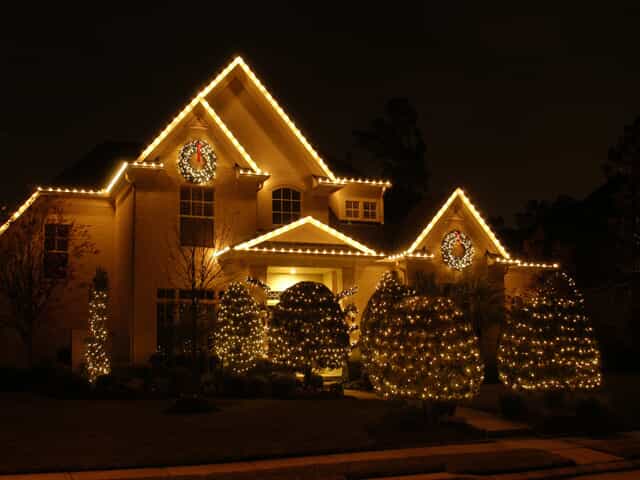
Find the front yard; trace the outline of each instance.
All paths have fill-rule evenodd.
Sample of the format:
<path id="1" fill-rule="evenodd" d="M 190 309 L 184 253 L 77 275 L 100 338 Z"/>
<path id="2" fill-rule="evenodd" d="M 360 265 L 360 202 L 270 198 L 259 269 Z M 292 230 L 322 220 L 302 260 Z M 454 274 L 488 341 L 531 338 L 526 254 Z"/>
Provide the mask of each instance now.
<path id="1" fill-rule="evenodd" d="M 463 424 L 449 424 L 424 430 L 420 424 L 422 418 L 396 404 L 377 400 L 336 399 L 308 400 L 241 399 L 214 401 L 221 411 L 199 415 L 168 415 L 163 413 L 173 402 L 169 400 L 60 400 L 26 394 L 0 394 L 0 473 L 71 470 L 209 463 L 233 460 L 411 446 L 483 439 L 483 433 Z"/>

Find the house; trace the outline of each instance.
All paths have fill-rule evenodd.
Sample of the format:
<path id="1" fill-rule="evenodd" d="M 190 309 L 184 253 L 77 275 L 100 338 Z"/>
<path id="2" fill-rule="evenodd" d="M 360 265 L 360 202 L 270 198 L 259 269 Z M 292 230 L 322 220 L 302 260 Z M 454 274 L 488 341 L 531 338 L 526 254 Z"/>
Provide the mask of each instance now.
<path id="1" fill-rule="evenodd" d="M 381 241 L 385 224 L 384 193 L 393 185 L 385 179 L 347 178 L 338 175 L 322 158 L 242 58 L 237 57 L 185 106 L 137 157 L 120 163 L 98 188 L 39 187 L 0 229 L 0 235 L 8 235 L 26 211 L 45 198 L 62 202 L 65 218 L 86 226 L 98 253 L 83 257 L 75 283 L 61 292 L 56 306 L 49 309 L 35 347 L 40 357 L 52 357 L 62 349 L 71 349 L 73 366 L 78 367 L 87 327 L 87 286 L 98 265 L 107 271 L 110 283 L 110 326 L 114 363 L 143 364 L 164 344 L 167 325 L 179 323 L 182 307 L 191 300 L 175 277 L 175 264 L 185 249 L 198 248 L 221 269 L 214 286 L 200 289 L 200 301 L 214 309 L 220 292 L 229 281 L 253 278 L 264 282 L 276 293 L 301 280 L 320 281 L 336 292 L 356 285 L 359 291 L 351 298 L 362 311 L 383 271 L 398 268 L 406 282 L 413 282 L 418 272 L 431 272 L 442 282 L 454 282 L 470 264 L 480 265 L 508 292 L 525 287 L 534 271 L 558 265 L 528 263 L 512 258 L 461 188 L 454 191 L 432 215 L 425 211 L 411 221 L 415 235 L 409 238 L 392 235 L 398 248 L 388 250 Z M 52 219 L 44 233 L 45 253 L 73 262 L 68 256 L 70 229 Z M 0 347 L 3 362 L 17 362 L 19 342 L 5 330 Z"/>

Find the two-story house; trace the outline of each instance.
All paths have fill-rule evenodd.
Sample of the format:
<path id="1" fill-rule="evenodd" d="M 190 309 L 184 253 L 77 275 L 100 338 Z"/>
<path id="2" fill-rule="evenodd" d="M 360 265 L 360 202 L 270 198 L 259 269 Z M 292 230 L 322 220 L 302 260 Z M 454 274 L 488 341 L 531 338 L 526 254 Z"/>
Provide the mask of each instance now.
<path id="1" fill-rule="evenodd" d="M 396 267 L 410 283 L 418 271 L 433 272 L 440 281 L 454 282 L 462 270 L 475 261 L 508 291 L 524 287 L 535 270 L 557 266 L 513 260 L 462 190 L 455 190 L 435 212 L 424 211 L 414 225 L 415 236 L 407 238 L 391 235 L 393 243 L 365 241 L 357 229 L 365 226 L 369 237 L 384 226 L 384 193 L 392 184 L 386 180 L 341 177 L 325 162 L 241 57 L 236 58 L 185 106 L 137 157 L 119 163 L 101 187 L 93 190 L 61 187 L 40 187 L 0 229 L 0 235 L 9 234 L 14 223 L 35 203 L 46 197 L 64 201 L 64 215 L 87 227 L 98 253 L 83 258 L 76 285 L 66 289 L 57 305 L 48 312 L 37 347 L 42 356 L 52 356 L 61 348 L 72 349 L 74 366 L 78 364 L 87 327 L 87 284 L 98 265 L 107 270 L 110 282 L 110 326 L 114 362 L 143 364 L 162 346 L 164 325 L 180 321 L 180 302 L 188 301 L 174 278 L 176 251 L 196 247 L 204 250 L 221 270 L 216 287 L 202 293 L 202 301 L 215 306 L 219 293 L 229 281 L 256 278 L 278 292 L 301 280 L 320 281 L 336 292 L 356 285 L 359 291 L 351 298 L 362 311 L 383 271 Z M 64 226 L 45 229 L 45 249 L 69 249 Z M 16 359 L 16 343 L 6 331 L 2 338 L 4 357 Z M 392 243 L 399 246 L 393 251 L 384 250 Z"/>

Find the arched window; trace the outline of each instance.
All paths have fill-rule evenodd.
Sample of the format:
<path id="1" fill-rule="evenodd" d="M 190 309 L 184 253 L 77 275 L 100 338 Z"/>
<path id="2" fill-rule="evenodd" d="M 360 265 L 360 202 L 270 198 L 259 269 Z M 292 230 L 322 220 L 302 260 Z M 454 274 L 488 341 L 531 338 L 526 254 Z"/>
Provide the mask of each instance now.
<path id="1" fill-rule="evenodd" d="M 289 188 L 280 188 L 272 191 L 272 223 L 275 225 L 282 225 L 290 223 L 300 218 L 301 208 L 301 194 L 299 191 Z"/>

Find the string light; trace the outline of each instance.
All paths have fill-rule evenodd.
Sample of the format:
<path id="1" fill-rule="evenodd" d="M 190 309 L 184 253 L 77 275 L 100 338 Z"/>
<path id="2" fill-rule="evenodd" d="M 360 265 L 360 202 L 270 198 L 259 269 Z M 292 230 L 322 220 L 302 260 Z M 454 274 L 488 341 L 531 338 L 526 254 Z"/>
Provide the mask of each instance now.
<path id="1" fill-rule="evenodd" d="M 515 390 L 536 391 L 561 390 L 591 390 L 601 385 L 602 381 L 600 352 L 589 319 L 585 314 L 583 297 L 576 287 L 573 279 L 563 272 L 554 272 L 542 286 L 522 299 L 522 304 L 515 304 L 506 318 L 505 328 L 501 336 L 498 349 L 498 366 L 500 379 L 506 386 Z"/>
<path id="2" fill-rule="evenodd" d="M 379 253 L 321 222 L 310 216 L 307 216 L 267 233 L 233 247 L 234 250 L 249 250 L 265 252 L 282 253 L 303 253 L 333 255 L 357 255 L 384 256 L 384 253 Z M 356 252 L 339 253 L 343 250 L 331 249 L 321 249 L 265 248 L 256 247 L 256 245 L 270 240 L 276 237 L 308 224 L 313 226 L 356 249 Z"/>
<path id="3" fill-rule="evenodd" d="M 470 266 L 472 263 L 475 250 L 469 237 L 461 231 L 453 230 L 445 235 L 442 241 L 441 248 L 442 259 L 445 264 L 451 268 L 460 271 Z M 464 251 L 462 255 L 460 256 L 455 255 L 453 250 L 456 243 L 461 245 Z"/>
<path id="4" fill-rule="evenodd" d="M 227 287 L 220 300 L 220 304 L 216 319 L 213 338 L 213 346 L 215 354 L 223 361 L 223 365 L 233 372 L 239 374 L 245 373 L 254 366 L 259 359 L 265 354 L 265 328 L 257 304 L 245 286 L 238 282 L 233 282 Z"/>
<path id="5" fill-rule="evenodd" d="M 399 283 L 395 274 L 387 272 L 383 276 L 363 315 L 361 346 L 366 367 L 375 391 L 385 398 L 394 398 L 448 401 L 470 399 L 478 393 L 484 374 L 484 367 L 480 358 L 479 343 L 469 322 L 462 319 L 462 314 L 449 298 L 439 297 L 432 299 L 414 295 L 411 289 Z"/>
<path id="6" fill-rule="evenodd" d="M 111 360 L 107 349 L 108 335 L 107 325 L 108 315 L 107 311 L 108 297 L 108 292 L 106 278 L 106 272 L 99 270 L 90 289 L 88 336 L 86 342 L 86 351 L 84 357 L 87 376 L 90 383 L 95 383 L 98 377 L 102 375 L 108 375 L 111 371 Z"/>
<path id="7" fill-rule="evenodd" d="M 317 179 L 320 184 L 342 185 L 349 184 L 365 184 L 375 186 L 382 186 L 389 189 L 392 185 L 391 181 L 377 179 L 351 178 L 339 177 L 334 180 L 329 179 L 320 177 Z"/>
<path id="8" fill-rule="evenodd" d="M 106 197 L 125 172 L 129 167 L 155 169 L 161 169 L 165 166 L 161 163 L 134 164 L 134 163 L 122 162 L 115 174 L 108 182 L 106 186 L 100 190 L 90 189 L 58 187 L 49 186 L 45 187 L 38 186 L 36 189 L 18 209 L 6 220 L 4 224 L 0 225 L 0 236 L 8 229 L 10 225 L 23 215 L 26 210 L 36 201 L 38 197 L 44 194 L 63 194 L 78 195 L 101 196 Z"/>
<path id="9" fill-rule="evenodd" d="M 260 169 L 254 161 L 250 154 L 246 150 L 219 116 L 206 100 L 203 97 L 200 102 L 209 115 L 223 132 L 243 158 L 250 166 L 253 170 L 244 170 L 240 173 L 248 174 L 263 175 L 269 175 Z"/>
<path id="10" fill-rule="evenodd" d="M 269 358 L 276 363 L 309 374 L 313 368 L 343 368 L 351 349 L 349 338 L 350 327 L 347 319 L 351 317 L 351 309 L 343 311 L 334 295 L 325 285 L 316 282 L 302 281 L 288 288 L 281 294 L 279 303 L 274 307 L 272 319 L 269 330 Z"/>
<path id="11" fill-rule="evenodd" d="M 511 266 L 518 267 L 538 268 L 549 269 L 558 269 L 560 264 L 556 263 L 530 262 L 529 262 L 518 259 L 508 259 L 496 258 L 497 263 L 507 264 Z"/>
<path id="12" fill-rule="evenodd" d="M 419 235 L 410 247 L 403 253 L 413 253 L 420 245 L 428 234 L 448 209 L 456 198 L 460 198 L 463 203 L 491 240 L 495 247 L 502 257 L 506 258 L 510 258 L 509 254 L 499 241 L 496 236 L 467 197 L 461 188 L 457 188 L 451 195 L 425 228 Z"/>

